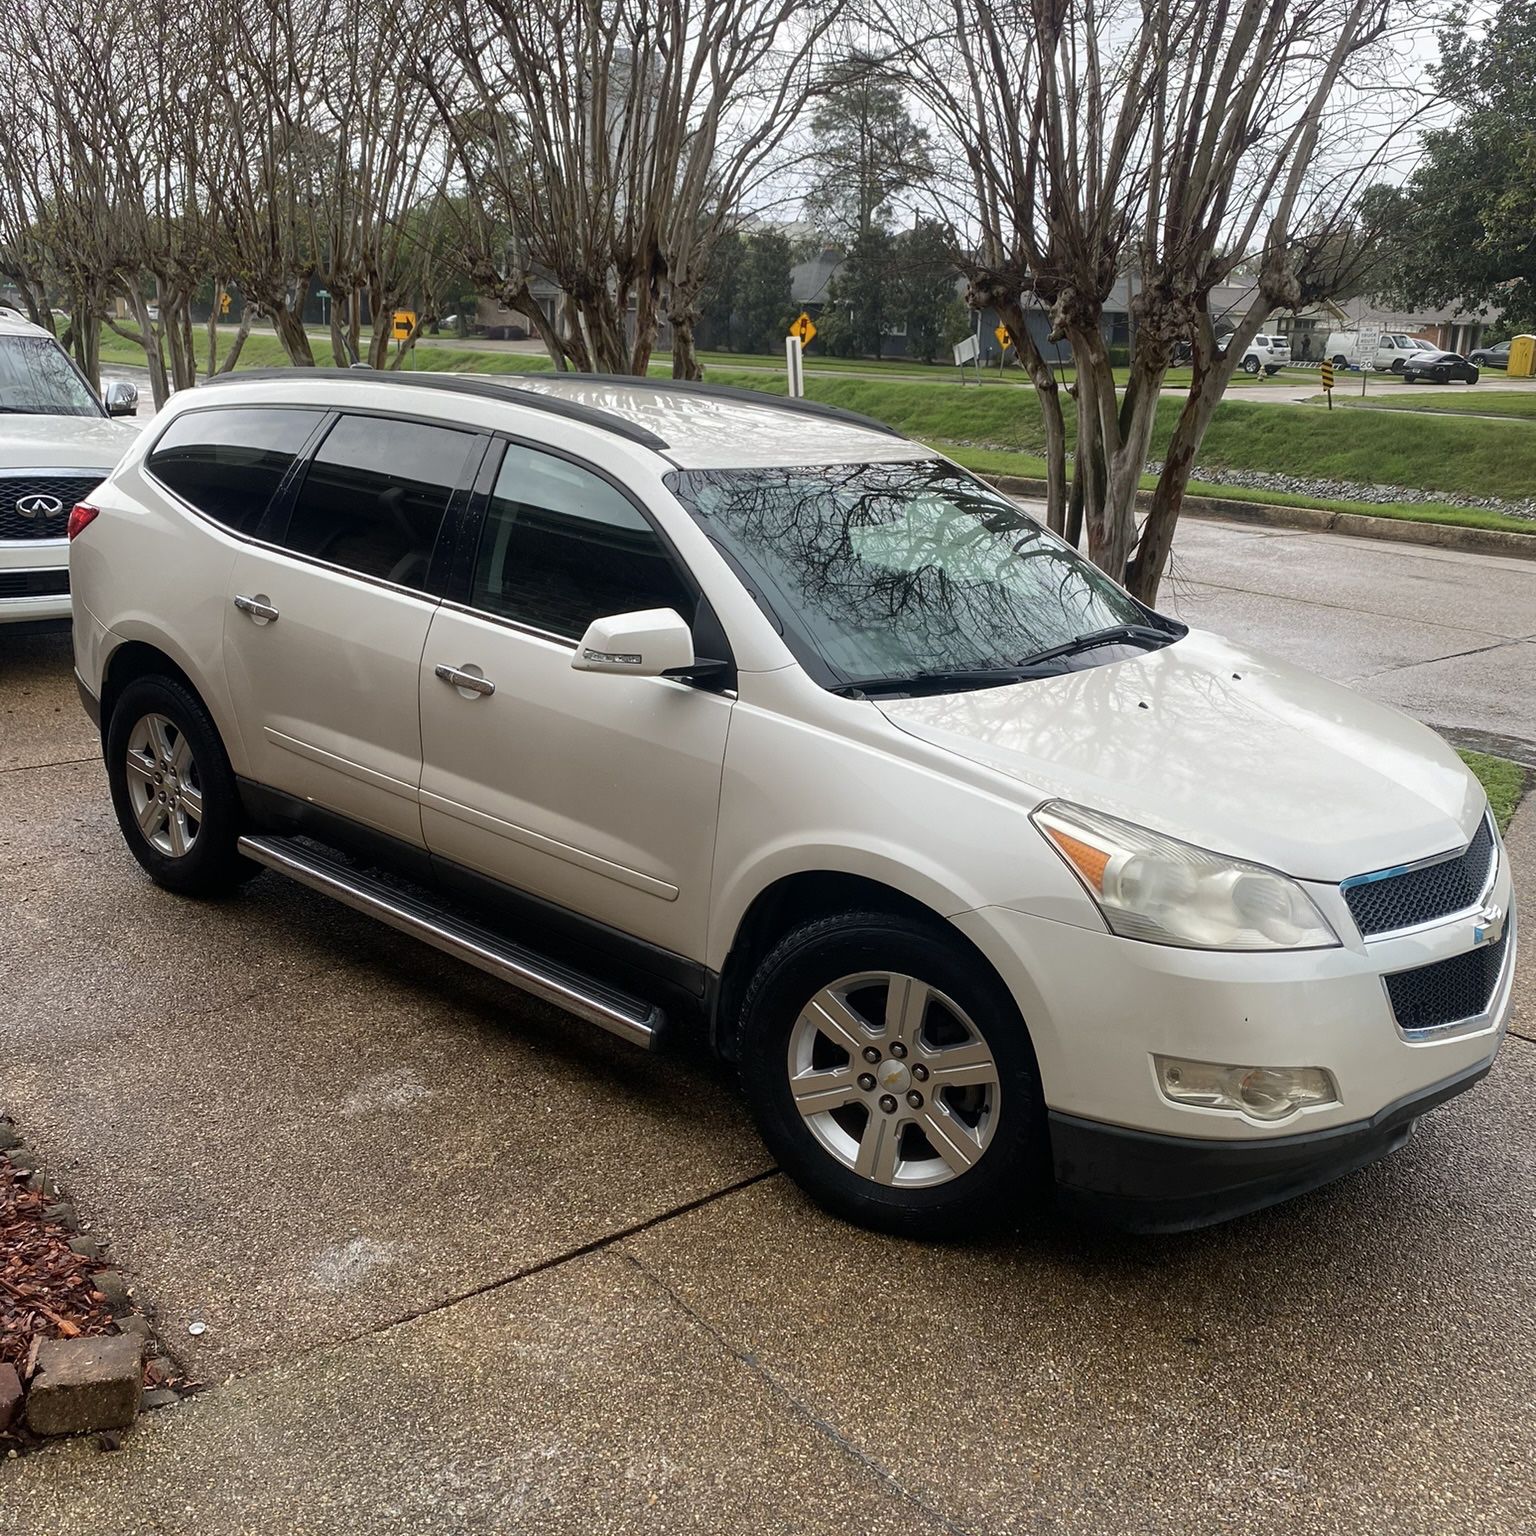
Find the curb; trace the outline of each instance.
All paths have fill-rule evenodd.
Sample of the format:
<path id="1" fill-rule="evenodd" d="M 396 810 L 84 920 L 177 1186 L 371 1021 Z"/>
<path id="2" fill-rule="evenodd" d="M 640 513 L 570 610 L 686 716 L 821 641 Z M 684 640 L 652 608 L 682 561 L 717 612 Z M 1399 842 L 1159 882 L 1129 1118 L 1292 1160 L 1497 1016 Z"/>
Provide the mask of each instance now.
<path id="1" fill-rule="evenodd" d="M 1291 506 L 1191 495 L 1184 499 L 1183 515 L 1306 531 L 1321 532 L 1536 561 L 1536 524 L 1531 535 L 1503 531 Z M 1044 497 L 1046 482 L 1025 477 L 986 475 L 980 477 L 1012 496 Z M 1150 506 L 1151 492 L 1141 491 L 1136 498 L 1138 507 Z"/>

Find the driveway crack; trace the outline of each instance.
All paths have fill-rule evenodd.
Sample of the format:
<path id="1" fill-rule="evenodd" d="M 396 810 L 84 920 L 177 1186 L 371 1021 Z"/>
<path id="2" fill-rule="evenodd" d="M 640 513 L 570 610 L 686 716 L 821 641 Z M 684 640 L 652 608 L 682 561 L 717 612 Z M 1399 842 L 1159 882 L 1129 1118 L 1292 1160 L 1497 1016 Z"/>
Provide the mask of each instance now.
<path id="1" fill-rule="evenodd" d="M 779 1175 L 778 1167 L 770 1167 L 652 1216 L 520 1268 L 341 1337 L 317 1343 L 301 1353 L 309 1355 L 346 1346 L 429 1317 L 453 1307 L 603 1251 L 626 1240 Z"/>
<path id="2" fill-rule="evenodd" d="M 755 1355 L 732 1344 L 718 1327 L 680 1296 L 677 1291 L 629 1251 L 621 1248 L 616 1256 L 629 1262 L 643 1277 L 658 1289 L 688 1318 L 712 1338 L 721 1349 L 749 1371 L 796 1416 L 878 1480 L 884 1486 L 952 1536 L 980 1536 L 974 1528 L 956 1523 L 912 1489 L 829 1421 L 805 1404 Z"/>

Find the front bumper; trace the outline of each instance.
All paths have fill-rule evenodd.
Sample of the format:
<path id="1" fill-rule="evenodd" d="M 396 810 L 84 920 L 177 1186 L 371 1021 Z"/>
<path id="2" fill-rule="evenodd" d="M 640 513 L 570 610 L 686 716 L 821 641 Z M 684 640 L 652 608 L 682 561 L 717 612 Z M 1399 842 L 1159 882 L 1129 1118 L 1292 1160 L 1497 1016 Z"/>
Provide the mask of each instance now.
<path id="1" fill-rule="evenodd" d="M 66 540 L 38 540 L 0 541 L 0 624 L 66 620 L 72 615 L 68 581 L 68 545 Z"/>
<path id="2" fill-rule="evenodd" d="M 1491 1059 L 1387 1106 L 1370 1119 L 1308 1133 L 1239 1142 L 1155 1135 L 1051 1112 L 1049 1125 L 1060 1203 L 1068 1209 L 1129 1231 L 1151 1233 L 1189 1230 L 1243 1215 L 1325 1185 L 1396 1150 L 1407 1140 L 1420 1116 L 1481 1080 L 1491 1068 Z"/>
<path id="3" fill-rule="evenodd" d="M 1503 849 L 1486 904 L 1508 914 L 1499 973 L 1482 1011 L 1431 1030 L 1400 1027 L 1384 977 L 1461 957 L 1487 940 L 1482 911 L 1367 941 L 1357 937 L 1339 889 L 1310 888 L 1338 933 L 1354 935 L 1332 949 L 1239 954 L 1145 944 L 1009 908 L 983 907 L 950 919 L 987 957 L 1009 988 L 1030 1031 L 1049 1117 L 1058 1175 L 1070 1198 L 1136 1228 L 1162 1230 L 1198 1225 L 1260 1207 L 1330 1180 L 1393 1149 L 1405 1139 L 1416 1116 L 1483 1076 L 1497 1055 L 1511 1012 L 1518 937 L 1512 881 Z M 1160 1090 L 1157 1056 L 1249 1067 L 1327 1069 L 1338 1087 L 1337 1102 L 1306 1107 L 1280 1122 L 1171 1100 Z"/>

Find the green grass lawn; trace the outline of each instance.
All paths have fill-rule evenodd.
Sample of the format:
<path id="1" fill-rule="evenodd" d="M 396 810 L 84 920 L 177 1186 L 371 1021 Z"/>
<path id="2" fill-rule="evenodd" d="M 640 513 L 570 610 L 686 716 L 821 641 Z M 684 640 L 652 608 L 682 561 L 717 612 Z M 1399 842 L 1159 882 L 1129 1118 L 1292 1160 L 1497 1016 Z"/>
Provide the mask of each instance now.
<path id="1" fill-rule="evenodd" d="M 1449 392 L 1454 386 L 1426 388 L 1421 394 L 1418 390 L 1397 392 L 1388 397 L 1335 399 L 1335 408 L 1446 414 L 1477 414 L 1523 420 L 1536 420 L 1536 392 L 1460 389 L 1453 394 Z M 1325 398 L 1320 394 L 1311 403 L 1321 403 Z"/>
<path id="2" fill-rule="evenodd" d="M 1303 412 L 1242 401 L 1224 401 L 1217 409 L 1200 454 L 1208 482 L 1219 483 L 1218 466 L 1358 481 L 1440 492 L 1447 497 L 1495 495 L 1516 499 L 1529 495 L 1536 482 L 1536 436 L 1511 422 L 1419 416 Z M 1044 450 L 1044 433 L 1037 402 L 1028 392 L 933 390 L 922 384 L 888 380 L 807 378 L 807 393 L 813 398 L 875 416 L 922 440 L 958 444 L 970 450 L 1039 456 Z M 715 381 L 782 394 L 784 382 L 767 375 L 712 373 Z M 1154 457 L 1166 444 L 1181 402 L 1162 399 L 1152 449 Z M 1536 532 L 1536 524 L 1502 518 L 1479 526 L 1513 527 L 1517 531 Z M 988 465 L 1000 472 L 1039 473 L 1023 467 Z M 1360 504 L 1346 509 L 1381 513 L 1383 508 Z M 1068 410 L 1069 447 L 1074 434 Z"/>
<path id="3" fill-rule="evenodd" d="M 1529 774 L 1522 765 L 1503 758 L 1472 751 L 1461 751 L 1460 755 L 1483 785 L 1501 831 L 1506 830 L 1523 795 Z"/>

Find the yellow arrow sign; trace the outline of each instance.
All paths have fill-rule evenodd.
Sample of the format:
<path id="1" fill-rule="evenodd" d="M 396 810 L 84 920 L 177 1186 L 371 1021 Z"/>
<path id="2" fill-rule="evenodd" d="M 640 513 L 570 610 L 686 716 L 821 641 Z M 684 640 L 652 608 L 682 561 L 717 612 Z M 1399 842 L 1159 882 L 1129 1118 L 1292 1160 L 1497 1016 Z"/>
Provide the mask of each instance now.
<path id="1" fill-rule="evenodd" d="M 803 346 L 808 346 L 817 333 L 817 328 L 808 313 L 802 312 L 791 324 L 789 328 L 789 334 L 798 338 Z"/>
<path id="2" fill-rule="evenodd" d="M 1011 338 L 1010 334 L 1006 326 L 999 324 L 995 329 L 995 335 L 1000 345 L 1005 351 L 1013 344 Z"/>
<path id="3" fill-rule="evenodd" d="M 392 339 L 399 341 L 409 339 L 416 324 L 417 318 L 416 312 L 408 310 L 396 310 L 393 314 Z"/>

